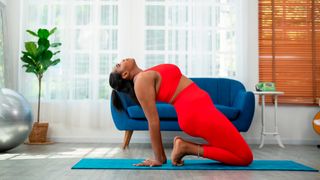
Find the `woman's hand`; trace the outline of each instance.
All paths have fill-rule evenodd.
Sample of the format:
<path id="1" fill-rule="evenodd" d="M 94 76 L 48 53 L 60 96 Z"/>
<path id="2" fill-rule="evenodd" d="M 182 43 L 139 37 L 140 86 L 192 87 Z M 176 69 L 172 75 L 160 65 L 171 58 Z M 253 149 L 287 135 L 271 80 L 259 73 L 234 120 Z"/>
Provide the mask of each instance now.
<path id="1" fill-rule="evenodd" d="M 162 166 L 162 162 L 161 162 L 157 160 L 151 159 L 147 159 L 138 164 L 134 164 L 134 166 L 147 166 L 151 167 L 158 166 Z"/>

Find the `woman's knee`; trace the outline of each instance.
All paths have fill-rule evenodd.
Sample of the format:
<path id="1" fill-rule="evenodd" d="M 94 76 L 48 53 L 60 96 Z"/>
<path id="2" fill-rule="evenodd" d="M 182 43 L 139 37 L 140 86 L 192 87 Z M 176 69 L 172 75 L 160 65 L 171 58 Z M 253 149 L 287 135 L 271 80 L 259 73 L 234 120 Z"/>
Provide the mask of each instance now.
<path id="1" fill-rule="evenodd" d="M 246 166 L 250 165 L 252 163 L 253 159 L 253 155 L 251 151 L 250 151 L 247 153 L 243 156 L 242 156 L 241 160 L 242 159 L 241 165 Z"/>

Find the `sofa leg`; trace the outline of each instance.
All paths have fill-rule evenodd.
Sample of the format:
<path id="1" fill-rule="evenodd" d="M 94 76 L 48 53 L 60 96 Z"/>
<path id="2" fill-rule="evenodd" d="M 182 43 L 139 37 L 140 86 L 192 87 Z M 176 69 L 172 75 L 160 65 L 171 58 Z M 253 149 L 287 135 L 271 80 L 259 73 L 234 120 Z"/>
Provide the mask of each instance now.
<path id="1" fill-rule="evenodd" d="M 124 142 L 122 148 L 124 150 L 128 148 L 130 142 L 133 132 L 133 130 L 127 130 L 125 131 Z"/>

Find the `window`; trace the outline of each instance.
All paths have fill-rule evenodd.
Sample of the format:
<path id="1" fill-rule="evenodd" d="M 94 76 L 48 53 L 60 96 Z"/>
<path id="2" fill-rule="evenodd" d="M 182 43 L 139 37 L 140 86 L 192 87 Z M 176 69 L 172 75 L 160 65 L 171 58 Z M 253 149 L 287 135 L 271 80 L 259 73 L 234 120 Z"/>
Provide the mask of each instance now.
<path id="1" fill-rule="evenodd" d="M 74 100 L 95 99 L 108 99 L 111 93 L 111 89 L 108 84 L 108 78 L 113 66 L 123 57 L 134 57 L 142 68 L 147 68 L 160 63 L 172 63 L 178 65 L 184 74 L 191 77 L 201 76 L 214 77 L 227 77 L 236 78 L 240 73 L 236 66 L 243 63 L 241 33 L 243 28 L 241 23 L 242 11 L 238 9 L 243 0 L 209 0 L 205 1 L 185 0 L 174 1 L 169 0 L 69 0 L 24 0 L 23 4 L 22 21 L 22 42 L 29 40 L 30 36 L 24 31 L 28 29 L 49 28 L 57 27 L 58 31 L 51 40 L 62 42 L 60 58 L 62 63 L 49 69 L 44 76 L 42 98 L 49 100 L 62 99 Z M 28 97 L 37 97 L 37 81 L 33 74 L 24 73 L 21 67 L 20 79 L 20 90 Z M 21 49 L 25 48 L 21 43 Z"/>
<path id="2" fill-rule="evenodd" d="M 52 0 L 41 1 L 37 0 L 26 0 L 24 3 L 24 10 L 25 18 L 23 22 L 23 40 L 25 41 L 30 37 L 24 30 L 29 29 L 36 31 L 39 28 L 46 28 L 50 29 L 54 27 L 58 28 L 56 35 L 50 40 L 62 42 L 60 58 L 61 62 L 56 66 L 50 67 L 44 76 L 43 83 L 43 98 L 48 99 L 92 99 L 109 98 L 111 90 L 108 86 L 107 78 L 113 65 L 118 61 L 117 57 L 118 53 L 118 1 L 94 0 L 74 0 L 72 1 Z M 29 96 L 35 96 L 37 91 L 36 82 L 25 84 L 26 80 L 35 78 L 33 74 L 23 74 L 20 78 L 20 82 L 23 92 L 27 92 Z"/>
<path id="3" fill-rule="evenodd" d="M 285 92 L 285 95 L 279 97 L 279 103 L 300 104 L 316 104 L 316 98 L 320 96 L 320 53 L 320 20 L 320 2 L 312 0 L 284 0 L 280 1 L 270 0 L 259 0 L 259 71 L 260 81 L 272 81 L 276 83 L 277 90 Z M 271 99 L 267 99 L 267 102 L 271 102 Z"/>
<path id="4" fill-rule="evenodd" d="M 183 73 L 190 76 L 227 77 L 235 77 L 236 73 L 236 49 L 237 47 L 235 34 L 236 30 L 236 1 L 215 0 L 201 1 L 191 1 L 191 0 L 177 1 L 147 0 L 145 6 L 145 56 L 146 66 L 151 66 L 160 63 L 173 63 L 179 65 Z"/>

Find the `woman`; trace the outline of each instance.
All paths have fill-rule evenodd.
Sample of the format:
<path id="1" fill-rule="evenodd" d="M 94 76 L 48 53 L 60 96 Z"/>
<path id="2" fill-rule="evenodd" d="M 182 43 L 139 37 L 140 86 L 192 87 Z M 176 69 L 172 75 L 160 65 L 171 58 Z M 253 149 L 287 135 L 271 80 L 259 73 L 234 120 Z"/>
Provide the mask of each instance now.
<path id="1" fill-rule="evenodd" d="M 178 67 L 172 64 L 161 64 L 145 70 L 144 71 L 137 66 L 134 59 L 130 58 L 123 60 L 114 67 L 109 79 L 110 86 L 114 89 L 112 93 L 113 104 L 118 110 L 122 110 L 121 102 L 116 91 L 127 93 L 136 102 L 141 105 L 148 122 L 152 148 L 154 152 L 154 159 L 148 159 L 135 166 L 160 166 L 167 161 L 163 146 L 160 131 L 160 124 L 156 104 L 157 100 L 169 103 L 173 105 L 177 113 L 179 126 L 186 133 L 195 137 L 201 137 L 209 143 L 201 145 L 187 141 L 179 137 L 174 137 L 174 145 L 171 157 L 172 164 L 178 166 L 183 164 L 182 158 L 187 155 L 194 155 L 216 160 L 229 165 L 239 165 L 244 166 L 248 165 L 252 162 L 253 158 L 251 150 L 238 131 L 228 119 L 220 112 L 215 107 L 209 95 L 203 90 L 198 87 L 193 81 L 182 75 Z"/>

